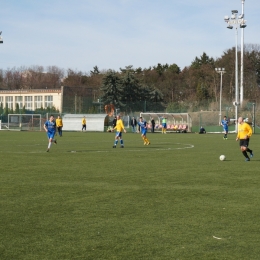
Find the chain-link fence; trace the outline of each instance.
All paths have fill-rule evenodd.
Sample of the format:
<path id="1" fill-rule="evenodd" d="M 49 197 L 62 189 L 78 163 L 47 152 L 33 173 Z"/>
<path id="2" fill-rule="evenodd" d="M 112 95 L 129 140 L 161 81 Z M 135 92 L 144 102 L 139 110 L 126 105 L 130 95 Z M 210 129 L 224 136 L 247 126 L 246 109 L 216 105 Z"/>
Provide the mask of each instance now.
<path id="1" fill-rule="evenodd" d="M 134 116 L 137 117 L 142 113 L 187 113 L 190 115 L 192 122 L 192 132 L 198 132 L 202 125 L 209 132 L 221 132 L 222 128 L 219 124 L 225 114 L 229 119 L 235 119 L 235 107 L 227 102 L 224 102 L 220 114 L 218 103 L 213 103 L 208 106 L 209 110 L 204 110 L 200 109 L 196 110 L 192 103 L 189 109 L 182 104 L 168 105 L 156 102 L 137 101 L 139 102 L 132 102 L 131 105 L 126 104 L 122 106 L 115 106 L 112 114 L 110 113 L 108 117 L 105 119 L 104 126 L 106 128 L 112 125 L 113 116 L 119 114 L 123 117 L 127 128 L 129 123 L 127 118 Z M 67 93 L 63 101 L 63 113 L 42 111 L 42 114 L 39 110 L 34 112 L 32 111 L 28 111 L 29 114 L 41 114 L 42 121 L 43 120 L 47 120 L 52 113 L 56 119 L 59 114 L 62 118 L 63 115 L 68 113 L 77 114 L 103 114 L 107 113 L 105 106 L 100 99 L 94 100 L 90 97 L 80 97 L 80 95 L 68 95 L 74 93 Z M 248 119 L 248 121 L 254 129 L 255 133 L 260 133 L 260 107 L 257 103 L 251 102 L 245 102 L 243 108 L 239 107 L 238 110 L 238 115 Z M 0 119 L 3 125 L 4 124 L 8 123 L 8 115 L 0 114 Z M 231 131 L 235 130 L 235 122 L 231 120 L 229 127 L 230 132 Z"/>

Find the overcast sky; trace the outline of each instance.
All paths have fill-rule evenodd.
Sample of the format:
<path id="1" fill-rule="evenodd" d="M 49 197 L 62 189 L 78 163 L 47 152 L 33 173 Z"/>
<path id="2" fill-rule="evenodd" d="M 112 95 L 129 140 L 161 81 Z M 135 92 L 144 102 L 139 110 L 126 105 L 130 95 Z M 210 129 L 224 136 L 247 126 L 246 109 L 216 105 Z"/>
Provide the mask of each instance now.
<path id="1" fill-rule="evenodd" d="M 0 3 L 0 28 L 4 42 L 0 47 L 0 69 L 4 69 L 23 66 L 57 66 L 66 70 L 69 68 L 77 71 L 88 72 L 96 65 L 101 70 L 112 69 L 116 70 L 132 64 L 134 68 L 146 68 L 159 64 L 171 64 L 175 63 L 182 69 L 205 52 L 211 57 L 216 58 L 221 56 L 225 50 L 235 46 L 235 30 L 228 30 L 224 21 L 224 15 L 230 15 L 232 10 L 237 9 L 240 15 L 242 8 L 241 0 L 195 0 L 78 0 L 7 0 Z M 260 0 L 245 0 L 244 8 L 247 25 L 244 31 L 245 35 L 245 43 L 260 44 L 260 24 L 259 20 L 260 14 Z M 238 34 L 238 43 L 240 46 L 240 28 Z"/>

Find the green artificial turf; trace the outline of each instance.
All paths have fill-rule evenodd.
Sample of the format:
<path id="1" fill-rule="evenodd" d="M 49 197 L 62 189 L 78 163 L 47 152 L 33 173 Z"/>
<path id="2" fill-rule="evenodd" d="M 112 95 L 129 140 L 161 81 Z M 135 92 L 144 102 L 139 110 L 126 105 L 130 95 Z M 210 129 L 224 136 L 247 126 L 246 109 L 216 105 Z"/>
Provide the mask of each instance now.
<path id="1" fill-rule="evenodd" d="M 127 133 L 123 135 L 126 148 L 113 148 L 114 133 L 97 133 L 65 132 L 63 137 L 57 137 L 58 144 L 52 146 L 50 152 L 46 153 L 47 145 L 46 133 L 40 132 L 14 132 L 0 131 L 0 144 L 0 256 L 0 260 L 21 259 L 127 259 L 169 259 L 173 260 L 196 259 L 200 260 L 219 259 L 260 259 L 260 183 L 259 159 L 260 149 L 260 136 L 254 135 L 250 141 L 250 146 L 254 151 L 255 157 L 249 162 L 245 162 L 234 134 L 230 134 L 225 142 L 220 134 L 183 134 L 173 133 L 164 135 L 157 133 L 147 135 L 151 142 L 151 146 L 144 146 L 140 134 Z M 220 154 L 226 155 L 226 161 L 219 161 Z"/>

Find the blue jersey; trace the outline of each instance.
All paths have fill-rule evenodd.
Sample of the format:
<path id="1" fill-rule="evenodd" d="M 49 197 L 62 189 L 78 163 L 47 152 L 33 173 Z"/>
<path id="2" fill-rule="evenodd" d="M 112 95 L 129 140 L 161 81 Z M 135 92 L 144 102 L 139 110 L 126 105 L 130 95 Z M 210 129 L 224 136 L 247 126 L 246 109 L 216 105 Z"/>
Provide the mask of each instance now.
<path id="1" fill-rule="evenodd" d="M 56 129 L 56 122 L 54 121 L 52 122 L 48 120 L 45 122 L 45 125 L 49 133 L 54 133 L 55 135 Z"/>
<path id="2" fill-rule="evenodd" d="M 147 126 L 145 125 L 147 125 L 146 121 L 141 121 L 143 122 L 138 122 L 138 126 L 139 125 L 141 129 L 141 133 L 145 135 L 147 131 Z"/>
<path id="3" fill-rule="evenodd" d="M 224 130 L 228 129 L 228 120 L 223 119 L 221 122 L 221 126 L 222 125 Z"/>

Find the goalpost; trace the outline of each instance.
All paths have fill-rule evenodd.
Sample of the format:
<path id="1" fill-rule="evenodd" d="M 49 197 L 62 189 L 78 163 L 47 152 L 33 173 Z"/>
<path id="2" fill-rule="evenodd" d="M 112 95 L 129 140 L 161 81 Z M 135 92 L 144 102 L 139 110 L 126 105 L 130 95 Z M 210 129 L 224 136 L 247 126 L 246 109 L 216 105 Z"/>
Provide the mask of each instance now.
<path id="1" fill-rule="evenodd" d="M 40 131 L 42 130 L 42 126 L 44 122 L 42 120 L 41 114 L 8 114 L 8 123 L 6 128 L 9 130 L 15 130 L 22 131 L 20 130 L 35 131 Z"/>

